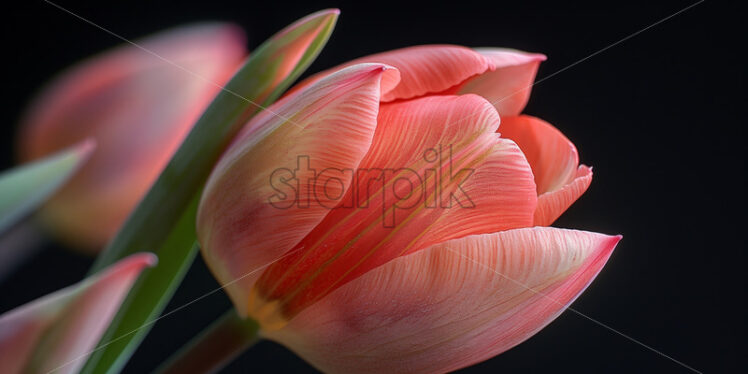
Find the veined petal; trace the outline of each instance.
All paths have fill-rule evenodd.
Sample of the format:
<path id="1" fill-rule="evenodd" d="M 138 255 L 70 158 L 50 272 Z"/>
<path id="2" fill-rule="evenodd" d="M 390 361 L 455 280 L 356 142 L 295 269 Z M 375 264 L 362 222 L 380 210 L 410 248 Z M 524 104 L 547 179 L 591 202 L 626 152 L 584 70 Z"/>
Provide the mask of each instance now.
<path id="1" fill-rule="evenodd" d="M 265 328 L 279 328 L 300 311 L 338 287 L 368 271 L 395 258 L 439 242 L 462 236 L 530 226 L 536 202 L 535 188 L 530 168 L 520 150 L 513 142 L 500 138 L 494 133 L 499 124 L 499 118 L 494 108 L 484 99 L 476 95 L 434 96 L 381 105 L 377 128 L 371 148 L 357 170 L 355 182 L 337 208 L 333 210 L 302 240 L 284 257 L 264 271 L 250 295 L 250 313 Z"/>
<path id="2" fill-rule="evenodd" d="M 246 54 L 242 32 L 236 26 L 225 24 L 201 24 L 174 29 L 143 40 L 140 45 L 158 56 L 129 45 L 112 50 L 75 67 L 53 82 L 31 105 L 22 123 L 19 141 L 20 158 L 24 161 L 40 158 L 88 138 L 94 138 L 98 145 L 91 158 L 68 184 L 45 205 L 41 213 L 43 219 L 59 236 L 75 246 L 95 251 L 112 236 L 161 171 L 196 120 Z"/>
<path id="3" fill-rule="evenodd" d="M 473 93 L 483 96 L 495 106 L 503 120 L 507 116 L 517 115 L 522 112 L 529 99 L 532 85 L 540 63 L 547 58 L 542 54 L 530 53 L 510 49 L 494 48 L 482 48 L 475 50 L 490 60 L 495 66 L 495 70 L 484 73 L 469 79 L 458 88 L 457 94 Z"/>
<path id="4" fill-rule="evenodd" d="M 373 270 L 342 287 L 303 311 L 283 329 L 264 332 L 266 336 L 287 346 L 321 370 L 333 373 L 436 373 L 452 371 L 487 359 L 509 349 L 527 339 L 552 321 L 583 291 L 602 268 L 620 238 L 587 232 L 549 228 L 527 228 L 452 240 L 394 260 Z"/>
<path id="5" fill-rule="evenodd" d="M 447 90 L 461 83 L 469 78 L 493 69 L 492 60 L 466 47 L 451 45 L 422 45 L 393 50 L 358 58 L 336 67 L 314 75 L 298 85 L 302 87 L 321 78 L 326 75 L 343 67 L 359 63 L 381 63 L 395 67 L 399 72 L 399 77 L 394 75 L 382 82 L 382 101 L 386 102 L 417 97 L 432 93 L 439 93 Z"/>
<path id="6" fill-rule="evenodd" d="M 413 248 L 424 248 L 445 240 L 476 234 L 489 233 L 523 227 L 529 227 L 528 218 L 529 212 L 535 210 L 537 199 L 534 193 L 535 185 L 529 164 L 519 147 L 510 139 L 499 139 L 489 154 L 467 179 L 463 185 L 464 197 L 470 200 L 462 200 L 444 211 L 430 226 L 427 233 L 416 242 Z"/>
<path id="7" fill-rule="evenodd" d="M 592 180 L 592 169 L 583 165 L 579 166 L 579 160 L 576 148 L 573 143 L 558 130 L 550 124 L 538 118 L 525 115 L 503 117 L 499 131 L 502 137 L 514 140 L 525 155 L 532 169 L 537 187 L 538 199 L 534 222 L 535 226 L 549 226 L 586 191 Z"/>
<path id="8" fill-rule="evenodd" d="M 525 155 L 533 171 L 538 195 L 558 190 L 573 180 L 579 163 L 577 150 L 573 143 L 568 139 L 557 129 L 550 124 L 538 118 L 525 115 L 503 117 L 499 131 L 502 137 L 514 140 Z"/>
<path id="9" fill-rule="evenodd" d="M 154 265 L 157 257 L 148 253 L 141 253 L 125 258 L 109 268 L 75 285 L 63 289 L 8 312 L 0 316 L 0 373 L 48 373 L 52 371 L 59 373 L 74 373 L 78 372 L 119 308 L 120 304 L 144 267 Z"/>
<path id="10" fill-rule="evenodd" d="M 593 173 L 590 167 L 584 165 L 580 165 L 576 172 L 573 180 L 560 189 L 544 193 L 538 197 L 537 207 L 535 213 L 534 224 L 537 226 L 547 226 L 551 224 L 579 198 L 587 189 L 591 182 Z"/>
<path id="11" fill-rule="evenodd" d="M 353 172 L 369 149 L 376 128 L 380 94 L 380 80 L 394 69 L 380 64 L 358 64 L 332 74 L 290 96 L 284 98 L 254 117 L 242 130 L 216 166 L 207 182 L 198 211 L 197 231 L 204 258 L 218 280 L 228 285 L 226 289 L 241 315 L 246 315 L 248 291 L 263 268 L 292 248 L 336 205 L 351 183 Z"/>

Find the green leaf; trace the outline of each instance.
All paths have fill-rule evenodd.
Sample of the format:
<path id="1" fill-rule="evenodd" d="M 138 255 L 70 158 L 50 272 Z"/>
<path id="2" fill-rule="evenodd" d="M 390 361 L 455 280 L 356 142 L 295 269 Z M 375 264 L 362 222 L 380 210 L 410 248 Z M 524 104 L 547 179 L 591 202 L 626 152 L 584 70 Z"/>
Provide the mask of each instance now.
<path id="1" fill-rule="evenodd" d="M 161 314 L 192 262 L 197 251 L 194 223 L 201 189 L 218 158 L 234 136 L 249 119 L 280 96 L 314 60 L 328 40 L 337 19 L 338 10 L 326 10 L 305 17 L 276 34 L 257 49 L 218 95 L 198 121 L 170 162 L 114 239 L 99 257 L 91 270 L 95 272 L 125 256 L 142 251 L 155 251 L 159 257 L 158 266 L 144 271 L 99 344 L 99 349 L 92 354 L 83 370 L 84 373 L 114 373 L 119 372 L 152 326 L 154 318 Z"/>
<path id="2" fill-rule="evenodd" d="M 43 159 L 11 169 L 0 174 L 0 233 L 24 217 L 42 203 L 67 181 L 87 158 L 94 147 L 94 141 L 84 141 L 84 142 Z"/>

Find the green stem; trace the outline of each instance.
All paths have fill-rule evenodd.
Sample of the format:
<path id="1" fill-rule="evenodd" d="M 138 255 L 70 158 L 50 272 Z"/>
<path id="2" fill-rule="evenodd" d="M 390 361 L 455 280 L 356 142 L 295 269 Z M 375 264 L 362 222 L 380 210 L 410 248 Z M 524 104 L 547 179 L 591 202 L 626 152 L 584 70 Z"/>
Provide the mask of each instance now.
<path id="1" fill-rule="evenodd" d="M 259 340 L 259 325 L 252 319 L 243 319 L 237 315 L 236 311 L 232 308 L 177 352 L 159 367 L 155 372 L 163 374 L 192 374 L 216 372 L 229 363 L 241 353 Z"/>

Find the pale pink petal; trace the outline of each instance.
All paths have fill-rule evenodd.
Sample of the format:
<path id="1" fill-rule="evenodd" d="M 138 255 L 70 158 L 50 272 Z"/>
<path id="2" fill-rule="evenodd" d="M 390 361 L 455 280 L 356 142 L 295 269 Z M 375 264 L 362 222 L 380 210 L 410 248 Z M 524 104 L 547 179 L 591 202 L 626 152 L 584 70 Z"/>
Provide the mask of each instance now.
<path id="1" fill-rule="evenodd" d="M 74 373 L 78 372 L 104 332 L 133 283 L 144 267 L 155 265 L 156 257 L 150 253 L 135 254 L 120 261 L 99 273 L 79 283 L 43 297 L 6 313 L 0 316 L 0 373 L 47 373 L 53 371 L 57 373 Z"/>
<path id="2" fill-rule="evenodd" d="M 511 49 L 491 48 L 484 48 L 475 50 L 493 62 L 495 70 L 481 74 L 468 80 L 459 87 L 457 94 L 473 93 L 483 96 L 496 107 L 502 119 L 507 116 L 517 115 L 522 112 L 529 99 L 533 83 L 540 63 L 547 58 L 542 54 L 528 53 Z"/>
<path id="3" fill-rule="evenodd" d="M 380 64 L 359 64 L 330 75 L 294 95 L 287 96 L 253 118 L 242 130 L 214 169 L 204 191 L 199 209 L 197 225 L 203 256 L 220 283 L 230 283 L 226 289 L 240 314 L 246 315 L 248 291 L 265 266 L 292 248 L 337 204 L 351 183 L 353 172 L 369 149 L 376 128 L 380 94 L 380 79 L 395 70 Z M 313 178 L 323 174 L 330 178 Z"/>
<path id="4" fill-rule="evenodd" d="M 123 46 L 79 64 L 52 82 L 32 104 L 22 122 L 18 147 L 22 161 L 39 158 L 90 137 L 95 139 L 98 146 L 91 158 L 76 175 L 42 210 L 42 218 L 59 236 L 75 246 L 95 251 L 110 238 L 150 186 L 197 119 L 246 54 L 242 33 L 236 26 L 224 24 L 200 24 L 170 30 L 137 42 L 158 57 L 131 45 Z"/>
<path id="5" fill-rule="evenodd" d="M 250 295 L 250 313 L 266 328 L 277 327 L 304 308 L 338 287 L 368 271 L 395 258 L 445 240 L 463 236 L 531 226 L 537 198 L 531 170 L 520 150 L 512 141 L 499 138 L 495 131 L 500 122 L 495 109 L 484 99 L 476 95 L 457 96 L 432 96 L 382 105 L 372 146 L 357 170 L 355 183 L 336 209 L 332 210 L 321 222 L 282 259 L 267 268 Z"/>
<path id="6" fill-rule="evenodd" d="M 592 178 L 591 168 L 580 166 L 576 146 L 557 129 L 550 124 L 538 118 L 525 115 L 503 117 L 499 131 L 502 137 L 514 140 L 525 155 L 532 168 L 539 197 L 534 221 L 535 225 L 542 226 L 550 225 L 575 201 L 587 190 Z"/>
<path id="7" fill-rule="evenodd" d="M 404 48 L 371 55 L 356 59 L 314 75 L 297 86 L 302 87 L 346 66 L 359 63 L 381 63 L 395 67 L 400 73 L 399 77 L 394 75 L 383 81 L 382 88 L 383 93 L 382 101 L 386 102 L 417 97 L 432 93 L 439 93 L 455 86 L 469 78 L 493 69 L 492 60 L 466 47 L 450 45 L 423 45 Z"/>
<path id="8" fill-rule="evenodd" d="M 551 224 L 579 198 L 586 191 L 590 184 L 593 176 L 592 169 L 584 165 L 580 165 L 572 181 L 560 189 L 542 194 L 538 198 L 537 207 L 535 213 L 534 224 L 537 226 L 547 226 Z"/>
<path id="9" fill-rule="evenodd" d="M 568 139 L 557 129 L 550 124 L 538 118 L 524 115 L 518 116 L 508 116 L 502 117 L 502 122 L 499 130 L 501 137 L 514 140 L 525 155 L 533 171 L 538 195 L 558 190 L 573 180 L 579 163 L 577 150 L 573 143 Z"/>
<path id="10" fill-rule="evenodd" d="M 583 291 L 602 268 L 620 238 L 593 233 L 551 228 L 528 228 L 456 239 L 392 261 L 345 285 L 302 312 L 283 329 L 263 332 L 266 336 L 287 346 L 319 369 L 332 373 L 442 373 L 458 369 L 487 359 L 507 350 L 527 339 L 556 318 Z"/>

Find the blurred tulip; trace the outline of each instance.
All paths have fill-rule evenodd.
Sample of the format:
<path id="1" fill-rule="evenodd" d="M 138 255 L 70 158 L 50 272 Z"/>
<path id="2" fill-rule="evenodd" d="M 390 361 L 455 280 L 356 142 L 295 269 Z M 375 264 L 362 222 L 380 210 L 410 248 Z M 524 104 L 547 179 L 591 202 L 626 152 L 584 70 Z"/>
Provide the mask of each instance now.
<path id="1" fill-rule="evenodd" d="M 97 343 L 143 268 L 155 264 L 157 258 L 149 253 L 139 253 L 126 258 L 97 274 L 88 278 L 77 284 L 60 290 L 0 315 L 0 372 L 9 374 L 14 373 L 74 373 L 78 372 Z"/>
<path id="2" fill-rule="evenodd" d="M 559 315 L 587 286 L 604 265 L 620 237 L 531 225 L 547 225 L 585 191 L 591 177 L 588 167 L 579 166 L 575 147 L 559 132 L 541 120 L 519 114 L 528 100 L 530 87 L 542 55 L 499 49 L 475 50 L 454 46 L 421 46 L 366 57 L 309 78 L 248 123 L 217 164 L 203 194 L 198 213 L 198 235 L 205 260 L 229 294 L 239 314 L 257 319 L 263 335 L 286 345 L 324 372 L 447 372 L 484 360 L 523 342 Z M 499 128 L 499 113 L 506 118 Z"/>
<path id="3" fill-rule="evenodd" d="M 98 145 L 90 160 L 70 182 L 43 207 L 40 215 L 43 222 L 58 236 L 72 245 L 90 251 L 96 251 L 111 238 L 159 174 L 199 116 L 245 56 L 243 33 L 237 27 L 227 24 L 197 24 L 164 32 L 138 42 L 138 46 L 126 45 L 100 55 L 73 67 L 50 84 L 32 104 L 22 122 L 18 144 L 21 161 L 36 159 L 88 138 L 94 138 Z"/>

